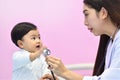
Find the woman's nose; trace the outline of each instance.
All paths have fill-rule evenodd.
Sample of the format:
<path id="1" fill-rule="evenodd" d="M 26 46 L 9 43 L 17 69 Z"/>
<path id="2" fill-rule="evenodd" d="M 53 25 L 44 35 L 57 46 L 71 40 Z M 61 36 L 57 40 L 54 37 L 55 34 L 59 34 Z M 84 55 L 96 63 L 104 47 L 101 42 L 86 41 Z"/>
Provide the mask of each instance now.
<path id="1" fill-rule="evenodd" d="M 88 23 L 86 19 L 84 21 L 84 25 L 88 26 Z"/>

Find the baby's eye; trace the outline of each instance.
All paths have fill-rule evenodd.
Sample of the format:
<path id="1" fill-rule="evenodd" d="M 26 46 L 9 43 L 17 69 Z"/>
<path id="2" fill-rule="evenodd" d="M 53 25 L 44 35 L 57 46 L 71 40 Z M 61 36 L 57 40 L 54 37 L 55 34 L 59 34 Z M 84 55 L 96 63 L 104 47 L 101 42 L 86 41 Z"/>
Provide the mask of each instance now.
<path id="1" fill-rule="evenodd" d="M 40 37 L 37 38 L 42 39 Z"/>
<path id="2" fill-rule="evenodd" d="M 33 37 L 30 39 L 34 40 L 37 38 Z"/>

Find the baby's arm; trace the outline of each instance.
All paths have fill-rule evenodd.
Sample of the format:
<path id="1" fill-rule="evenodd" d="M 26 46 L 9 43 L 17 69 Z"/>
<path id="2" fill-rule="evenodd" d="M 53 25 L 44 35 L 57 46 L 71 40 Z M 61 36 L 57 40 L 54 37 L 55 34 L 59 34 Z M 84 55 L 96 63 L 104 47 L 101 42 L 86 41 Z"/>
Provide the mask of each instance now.
<path id="1" fill-rule="evenodd" d="M 13 55 L 13 70 L 15 70 L 22 67 L 22 66 L 26 66 L 24 65 L 31 63 L 30 58 L 29 59 L 30 53 L 29 52 L 24 50 L 22 50 L 15 52 Z"/>
<path id="2" fill-rule="evenodd" d="M 37 58 L 41 56 L 39 55 L 41 55 L 43 51 L 46 47 L 41 47 L 41 49 L 35 52 L 30 54 L 30 60 L 33 61 Z"/>

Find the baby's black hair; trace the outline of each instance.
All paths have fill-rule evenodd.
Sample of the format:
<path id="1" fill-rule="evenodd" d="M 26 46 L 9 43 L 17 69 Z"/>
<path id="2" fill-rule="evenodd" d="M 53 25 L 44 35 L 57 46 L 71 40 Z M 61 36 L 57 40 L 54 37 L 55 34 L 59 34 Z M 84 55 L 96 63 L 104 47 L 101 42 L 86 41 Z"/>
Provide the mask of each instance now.
<path id="1" fill-rule="evenodd" d="M 13 27 L 13 28 L 11 32 L 11 38 L 13 42 L 16 46 L 18 46 L 17 42 L 18 40 L 22 40 L 23 36 L 27 34 L 28 32 L 32 30 L 36 30 L 37 28 L 37 26 L 29 22 L 22 22 L 17 24 Z"/>

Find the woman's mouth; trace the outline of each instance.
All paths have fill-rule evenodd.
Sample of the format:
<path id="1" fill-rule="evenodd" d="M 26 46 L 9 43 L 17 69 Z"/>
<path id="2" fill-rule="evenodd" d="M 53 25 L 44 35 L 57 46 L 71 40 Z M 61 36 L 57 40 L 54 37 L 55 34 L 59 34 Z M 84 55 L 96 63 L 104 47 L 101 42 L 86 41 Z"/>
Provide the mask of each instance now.
<path id="1" fill-rule="evenodd" d="M 91 33 L 93 30 L 93 28 L 88 28 L 88 29 Z"/>

